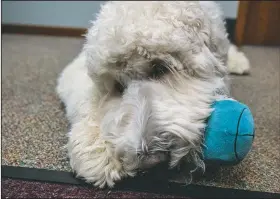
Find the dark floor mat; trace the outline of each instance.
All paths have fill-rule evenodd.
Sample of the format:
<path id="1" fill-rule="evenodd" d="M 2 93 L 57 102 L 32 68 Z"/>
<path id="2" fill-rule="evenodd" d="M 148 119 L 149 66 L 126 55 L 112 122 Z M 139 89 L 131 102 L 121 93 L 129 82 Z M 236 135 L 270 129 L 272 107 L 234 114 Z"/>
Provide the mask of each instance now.
<path id="1" fill-rule="evenodd" d="M 62 184 L 49 183 L 32 181 L 28 181 L 9 179 L 2 179 L 2 198 L 181 198 L 188 199 L 188 197 L 183 197 L 177 196 L 156 194 L 150 193 L 140 192 L 118 191 L 99 190 L 94 188 L 78 186 L 74 185 Z"/>

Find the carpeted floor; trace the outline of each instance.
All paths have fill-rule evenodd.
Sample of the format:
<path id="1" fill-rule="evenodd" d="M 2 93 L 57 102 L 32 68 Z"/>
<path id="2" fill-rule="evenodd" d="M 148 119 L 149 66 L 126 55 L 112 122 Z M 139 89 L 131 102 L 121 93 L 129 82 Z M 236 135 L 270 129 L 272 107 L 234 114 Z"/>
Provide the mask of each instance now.
<path id="1" fill-rule="evenodd" d="M 56 78 L 60 72 L 77 54 L 82 46 L 83 40 L 75 38 L 16 35 L 4 35 L 2 37 L 2 165 L 18 166 L 34 168 L 41 168 L 55 170 L 70 171 L 66 151 L 62 148 L 66 143 L 67 122 L 61 105 L 55 93 Z M 235 98 L 249 105 L 255 118 L 256 128 L 256 134 L 252 150 L 246 159 L 239 165 L 229 168 L 206 172 L 205 177 L 195 182 L 198 184 L 221 187 L 280 193 L 280 155 L 279 99 L 280 85 L 279 81 L 280 61 L 280 47 L 243 47 L 252 64 L 251 76 L 232 76 L 232 93 Z"/>
<path id="2" fill-rule="evenodd" d="M 2 185 L 1 183 L 2 193 L 2 198 L 102 198 L 106 199 L 111 198 L 132 198 L 142 199 L 149 198 L 153 199 L 158 198 L 164 199 L 166 198 L 191 199 L 188 197 L 176 196 L 157 194 L 143 192 L 119 191 L 102 191 L 97 189 L 93 189 L 88 187 L 64 184 L 46 183 L 40 182 L 19 180 L 9 179 L 2 179 Z"/>

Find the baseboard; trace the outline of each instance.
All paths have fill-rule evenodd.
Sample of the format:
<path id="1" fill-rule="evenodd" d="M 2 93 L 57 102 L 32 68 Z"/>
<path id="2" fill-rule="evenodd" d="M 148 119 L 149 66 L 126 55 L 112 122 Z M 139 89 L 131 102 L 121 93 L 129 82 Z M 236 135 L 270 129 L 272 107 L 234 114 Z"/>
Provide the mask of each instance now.
<path id="1" fill-rule="evenodd" d="M 58 36 L 78 37 L 83 37 L 83 36 L 86 32 L 86 28 L 63 27 L 45 26 L 34 25 L 18 24 L 2 24 L 2 35 L 3 33 L 16 34 L 26 34 L 39 35 Z"/>
<path id="2" fill-rule="evenodd" d="M 79 37 L 83 37 L 87 30 L 86 28 L 80 28 L 66 27 L 46 26 L 33 25 L 19 24 L 2 24 L 2 33 L 19 34 L 26 34 L 41 35 L 58 36 Z M 234 38 L 236 19 L 227 18 L 225 21 L 226 21 L 226 28 L 229 35 L 229 38 L 232 43 L 235 43 Z"/>

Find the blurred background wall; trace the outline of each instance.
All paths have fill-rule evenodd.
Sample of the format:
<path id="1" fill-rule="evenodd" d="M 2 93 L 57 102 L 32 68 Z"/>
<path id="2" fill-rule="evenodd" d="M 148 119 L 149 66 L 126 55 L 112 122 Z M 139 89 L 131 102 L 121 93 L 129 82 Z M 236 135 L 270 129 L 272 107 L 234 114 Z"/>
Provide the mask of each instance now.
<path id="1" fill-rule="evenodd" d="M 89 20 L 93 20 L 101 5 L 105 1 L 2 1 L 2 23 L 9 24 L 26 24 L 30 25 L 53 26 L 71 27 L 80 28 L 87 28 L 89 25 Z M 238 1 L 219 1 L 220 4 L 224 12 L 226 18 L 235 19 L 237 16 Z"/>

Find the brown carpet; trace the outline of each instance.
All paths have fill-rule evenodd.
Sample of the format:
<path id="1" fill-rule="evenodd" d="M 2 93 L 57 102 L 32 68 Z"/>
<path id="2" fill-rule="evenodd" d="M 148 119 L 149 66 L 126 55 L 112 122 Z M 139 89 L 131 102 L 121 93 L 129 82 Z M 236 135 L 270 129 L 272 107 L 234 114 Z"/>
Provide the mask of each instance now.
<path id="1" fill-rule="evenodd" d="M 112 198 L 119 199 L 127 198 L 144 199 L 148 198 L 155 199 L 161 199 L 159 198 L 165 199 L 169 198 L 184 199 L 192 199 L 188 197 L 165 195 L 142 192 L 120 191 L 112 191 L 96 189 L 87 187 L 72 185 L 64 184 L 46 183 L 40 182 L 19 180 L 9 179 L 2 179 L 1 187 L 2 191 L 1 197 L 4 198 L 101 198 L 105 199 Z"/>
<path id="2" fill-rule="evenodd" d="M 70 170 L 65 150 L 61 147 L 66 144 L 67 122 L 55 92 L 56 79 L 61 70 L 76 56 L 82 46 L 83 40 L 74 38 L 18 35 L 4 35 L 2 37 L 2 165 L 18 166 L 68 171 Z M 280 193 L 280 155 L 279 98 L 280 87 L 279 82 L 280 60 L 280 48 L 256 47 L 246 47 L 242 49 L 247 53 L 252 65 L 251 76 L 232 76 L 233 80 L 232 94 L 239 100 L 249 105 L 255 117 L 256 129 L 256 135 L 253 148 L 249 155 L 241 164 L 231 168 L 225 168 L 213 172 L 207 172 L 204 178 L 195 183 L 213 186 Z"/>

